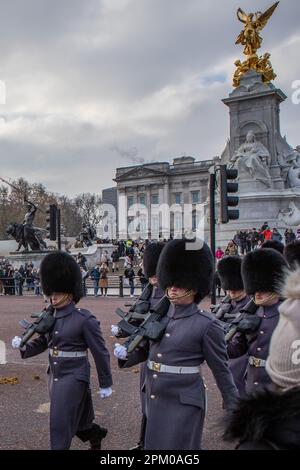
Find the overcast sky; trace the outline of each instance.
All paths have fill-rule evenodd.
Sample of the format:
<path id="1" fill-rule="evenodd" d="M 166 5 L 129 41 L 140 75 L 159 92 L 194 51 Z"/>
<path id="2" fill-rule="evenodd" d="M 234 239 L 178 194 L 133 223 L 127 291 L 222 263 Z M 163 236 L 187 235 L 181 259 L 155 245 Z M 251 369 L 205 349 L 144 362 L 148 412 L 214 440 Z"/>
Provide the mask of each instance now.
<path id="1" fill-rule="evenodd" d="M 271 0 L 0 0 L 0 79 L 6 83 L 6 104 L 0 104 L 0 176 L 14 178 L 22 176 L 32 182 L 41 182 L 51 191 L 72 195 L 87 191 L 96 192 L 112 185 L 116 167 L 152 161 L 171 161 L 175 156 L 190 155 L 201 161 L 221 154 L 229 134 L 229 112 L 220 100 L 230 93 L 235 60 L 242 57 L 242 47 L 234 45 L 242 26 L 235 16 L 239 5 L 246 11 L 261 11 L 273 4 Z M 300 2 L 296 0 L 283 0 L 264 31 L 262 52 L 271 52 L 274 69 L 278 76 L 276 83 L 289 97 L 281 108 L 282 134 L 287 136 L 292 147 L 300 144 L 300 105 L 292 104 L 292 82 L 300 79 L 299 51 L 300 47 Z"/>

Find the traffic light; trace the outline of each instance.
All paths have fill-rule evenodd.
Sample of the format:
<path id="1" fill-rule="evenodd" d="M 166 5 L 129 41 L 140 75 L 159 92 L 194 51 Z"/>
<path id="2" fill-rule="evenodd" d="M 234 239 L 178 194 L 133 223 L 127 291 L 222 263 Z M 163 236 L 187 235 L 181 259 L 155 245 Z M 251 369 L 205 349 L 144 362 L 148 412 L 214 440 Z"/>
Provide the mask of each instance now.
<path id="1" fill-rule="evenodd" d="M 227 169 L 227 165 L 220 165 L 220 215 L 221 223 L 224 224 L 229 222 L 229 220 L 237 220 L 239 217 L 239 210 L 230 210 L 229 207 L 236 207 L 239 202 L 239 198 L 236 196 L 232 196 L 228 193 L 238 193 L 238 183 L 232 182 L 228 182 L 228 180 L 235 180 L 238 175 L 238 171 L 235 169 Z"/>
<path id="2" fill-rule="evenodd" d="M 57 207 L 55 204 L 51 204 L 47 210 L 46 209 L 47 216 L 46 220 L 48 224 L 46 228 L 48 232 L 47 238 L 54 241 L 57 239 Z"/>

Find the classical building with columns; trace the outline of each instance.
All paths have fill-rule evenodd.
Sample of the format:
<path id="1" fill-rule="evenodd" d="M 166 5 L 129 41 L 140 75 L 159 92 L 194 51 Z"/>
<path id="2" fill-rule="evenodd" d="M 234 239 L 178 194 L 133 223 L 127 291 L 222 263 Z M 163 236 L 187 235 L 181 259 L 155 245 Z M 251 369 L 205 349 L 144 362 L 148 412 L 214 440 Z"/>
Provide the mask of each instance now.
<path id="1" fill-rule="evenodd" d="M 198 224 L 197 211 L 207 198 L 209 175 L 209 169 L 213 164 L 213 160 L 197 161 L 192 157 L 183 157 L 173 159 L 173 164 L 165 162 L 156 162 L 127 167 L 117 168 L 115 180 L 117 184 L 118 200 L 118 238 L 125 238 L 133 231 L 142 238 L 164 238 L 184 231 L 188 225 L 193 231 Z M 185 207 L 189 208 L 189 216 L 184 215 Z M 189 223 L 185 222 L 185 217 L 191 217 Z"/>

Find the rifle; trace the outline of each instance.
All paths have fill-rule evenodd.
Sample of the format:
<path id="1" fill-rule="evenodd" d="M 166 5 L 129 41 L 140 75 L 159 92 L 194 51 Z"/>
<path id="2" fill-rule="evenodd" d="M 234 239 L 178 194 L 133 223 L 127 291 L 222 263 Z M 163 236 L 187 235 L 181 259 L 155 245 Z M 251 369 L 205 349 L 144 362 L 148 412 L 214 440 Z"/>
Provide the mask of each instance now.
<path id="1" fill-rule="evenodd" d="M 144 320 L 140 326 L 136 327 L 131 335 L 124 345 L 130 354 L 140 343 L 144 338 L 154 341 L 159 341 L 164 333 L 166 326 L 167 325 L 160 321 L 165 317 L 168 311 L 170 306 L 170 302 L 167 297 L 163 297 L 156 306 L 155 308 L 145 315 Z"/>
<path id="2" fill-rule="evenodd" d="M 247 334 L 254 333 L 259 327 L 262 319 L 256 316 L 256 313 L 259 307 L 254 301 L 252 298 L 240 312 L 235 320 L 230 324 L 230 328 L 225 337 L 226 342 L 229 342 L 238 331 L 243 333 L 247 335 Z"/>
<path id="3" fill-rule="evenodd" d="M 21 342 L 20 347 L 22 348 L 31 338 L 36 332 L 40 335 L 43 335 L 50 331 L 53 326 L 55 321 L 55 317 L 53 316 L 55 309 L 51 303 L 47 308 L 40 313 L 36 314 L 32 314 L 31 317 L 37 319 L 32 323 L 25 321 L 27 320 L 23 320 L 19 323 L 26 329 L 21 338 Z"/>
<path id="4" fill-rule="evenodd" d="M 214 305 L 211 309 L 211 313 L 215 314 L 215 315 L 217 319 L 221 319 L 226 313 L 229 313 L 232 308 L 231 303 L 231 299 L 229 295 L 227 295 L 222 301 L 220 304 L 216 305 Z"/>
<path id="5" fill-rule="evenodd" d="M 132 334 L 135 330 L 139 323 L 141 323 L 145 319 L 145 315 L 149 311 L 151 294 L 152 296 L 153 287 L 149 282 L 140 296 L 135 303 L 128 312 L 124 312 L 122 309 L 118 308 L 116 310 L 117 315 L 118 315 L 123 319 L 116 325 L 120 328 L 120 333 L 118 337 L 124 337 L 123 332 L 127 336 Z"/>

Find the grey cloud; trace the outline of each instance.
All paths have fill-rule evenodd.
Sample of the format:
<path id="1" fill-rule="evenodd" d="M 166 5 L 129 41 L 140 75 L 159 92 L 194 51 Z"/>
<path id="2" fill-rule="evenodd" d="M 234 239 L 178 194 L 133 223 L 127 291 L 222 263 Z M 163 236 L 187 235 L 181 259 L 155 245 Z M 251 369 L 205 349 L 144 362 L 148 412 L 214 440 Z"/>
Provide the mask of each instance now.
<path id="1" fill-rule="evenodd" d="M 47 0 L 2 0 L 0 38 L 1 49 L 0 76 L 7 84 L 7 106 L 0 105 L 0 115 L 6 122 L 0 121 L 1 174 L 16 177 L 21 175 L 33 181 L 41 181 L 52 191 L 74 194 L 84 191 L 97 191 L 111 184 L 115 167 L 156 160 L 169 160 L 181 154 L 190 154 L 199 159 L 207 159 L 221 153 L 228 137 L 229 127 L 228 110 L 220 101 L 230 93 L 234 59 L 242 58 L 242 48 L 233 44 L 242 27 L 236 18 L 236 9 L 240 6 L 247 11 L 263 10 L 272 4 L 272 0 L 132 0 L 88 0 L 64 0 L 60 2 Z M 299 107 L 291 104 L 291 82 L 300 78 L 298 55 L 299 43 L 281 51 L 280 44 L 299 33 L 300 3 L 295 1 L 281 2 L 276 13 L 263 33 L 263 51 L 270 51 L 278 77 L 276 82 L 288 95 L 288 100 L 282 106 L 282 129 L 293 146 L 298 144 Z"/>

